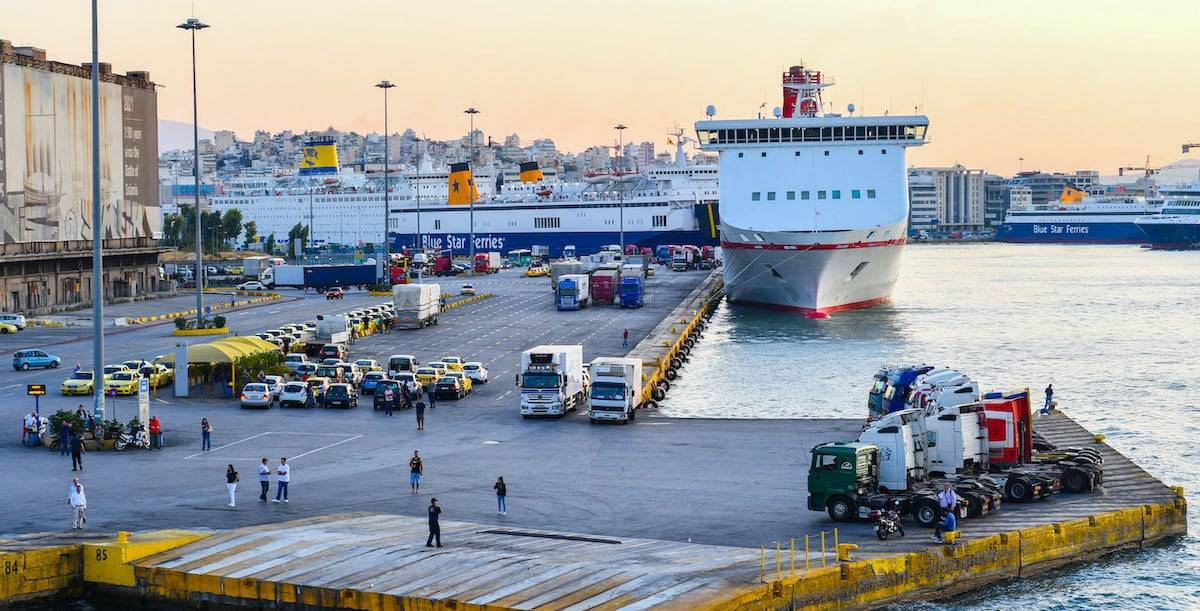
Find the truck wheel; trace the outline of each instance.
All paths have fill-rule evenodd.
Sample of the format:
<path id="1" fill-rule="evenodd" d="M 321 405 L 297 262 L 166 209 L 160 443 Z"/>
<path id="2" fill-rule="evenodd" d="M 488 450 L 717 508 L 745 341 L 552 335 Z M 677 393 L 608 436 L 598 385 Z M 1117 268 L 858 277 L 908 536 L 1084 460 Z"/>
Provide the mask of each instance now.
<path id="1" fill-rule="evenodd" d="M 924 528 L 933 528 L 939 517 L 939 508 L 938 503 L 935 499 L 929 498 L 921 498 L 913 501 L 912 506 L 910 511 L 917 525 Z"/>
<path id="2" fill-rule="evenodd" d="M 827 510 L 831 519 L 837 522 L 849 522 L 855 515 L 855 503 L 847 497 L 841 496 L 835 496 L 827 503 Z"/>
<path id="3" fill-rule="evenodd" d="M 1005 496 L 1014 501 L 1019 502 L 1028 502 L 1033 500 L 1033 489 L 1031 483 L 1026 479 L 1019 477 L 1010 477 L 1006 483 Z"/>
<path id="4" fill-rule="evenodd" d="M 1061 477 L 1061 485 L 1064 490 L 1071 493 L 1082 493 L 1092 489 L 1092 484 L 1091 479 L 1087 473 L 1080 469 L 1074 468 L 1068 468 L 1063 473 Z"/>
<path id="5" fill-rule="evenodd" d="M 675 368 L 673 367 L 667 370 L 666 375 L 667 379 L 673 380 L 677 378 L 678 374 Z"/>

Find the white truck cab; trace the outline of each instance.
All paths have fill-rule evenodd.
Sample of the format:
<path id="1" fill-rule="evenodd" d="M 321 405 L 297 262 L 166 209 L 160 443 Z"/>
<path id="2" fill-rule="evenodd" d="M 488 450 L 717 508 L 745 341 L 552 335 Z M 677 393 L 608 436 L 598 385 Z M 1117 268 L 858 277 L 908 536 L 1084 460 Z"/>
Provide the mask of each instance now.
<path id="1" fill-rule="evenodd" d="M 600 357 L 593 360 L 589 366 L 590 389 L 589 408 L 589 417 L 591 422 L 606 421 L 615 421 L 626 423 L 635 419 L 637 410 L 641 407 L 643 401 L 642 372 L 642 360 L 637 358 Z"/>

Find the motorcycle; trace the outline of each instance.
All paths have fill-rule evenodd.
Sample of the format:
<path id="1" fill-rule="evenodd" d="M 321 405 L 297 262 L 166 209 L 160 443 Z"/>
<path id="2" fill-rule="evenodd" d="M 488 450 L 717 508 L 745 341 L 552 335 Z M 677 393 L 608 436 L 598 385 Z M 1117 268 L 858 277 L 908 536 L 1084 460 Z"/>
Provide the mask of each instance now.
<path id="1" fill-rule="evenodd" d="M 905 533 L 901 522 L 899 508 L 899 501 L 896 499 L 889 499 L 885 504 L 882 510 L 871 512 L 871 517 L 875 522 L 874 528 L 877 538 L 882 541 L 887 539 L 891 534 L 898 534 L 904 538 Z"/>
<path id="2" fill-rule="evenodd" d="M 143 428 L 131 436 L 128 432 L 121 432 L 114 444 L 115 451 L 123 451 L 127 446 L 132 445 L 143 448 L 149 451 L 151 447 L 149 435 Z"/>

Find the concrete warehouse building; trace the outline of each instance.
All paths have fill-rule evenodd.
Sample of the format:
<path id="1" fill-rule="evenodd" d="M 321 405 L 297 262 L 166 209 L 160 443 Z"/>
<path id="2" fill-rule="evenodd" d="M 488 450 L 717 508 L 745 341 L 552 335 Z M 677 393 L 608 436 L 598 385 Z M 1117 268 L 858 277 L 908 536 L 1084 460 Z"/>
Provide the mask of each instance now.
<path id="1" fill-rule="evenodd" d="M 46 51 L 32 47 L 14 47 L 8 40 L 0 40 L 0 311 L 35 313 L 92 300 L 92 140 L 90 63 L 75 65 L 46 60 Z M 109 64 L 100 63 L 101 203 L 103 207 L 104 267 L 103 291 L 106 298 L 136 297 L 159 290 L 158 256 L 161 219 L 159 211 L 156 92 L 147 72 L 112 73 Z"/>

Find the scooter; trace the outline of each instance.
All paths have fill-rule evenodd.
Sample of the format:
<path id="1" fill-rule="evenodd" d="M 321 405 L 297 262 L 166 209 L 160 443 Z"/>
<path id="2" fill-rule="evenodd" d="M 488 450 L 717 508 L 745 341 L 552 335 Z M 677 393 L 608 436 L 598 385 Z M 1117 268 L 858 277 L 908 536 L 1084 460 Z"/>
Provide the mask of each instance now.
<path id="1" fill-rule="evenodd" d="M 891 534 L 898 534 L 903 538 L 905 534 L 900 518 L 899 507 L 899 501 L 896 499 L 889 499 L 881 511 L 875 511 L 871 512 L 871 516 L 875 523 L 874 528 L 877 538 L 882 541 L 887 539 Z"/>
<path id="2" fill-rule="evenodd" d="M 121 432 L 114 444 L 114 449 L 118 451 L 123 451 L 127 446 L 132 445 L 146 449 L 147 451 L 151 450 L 151 446 L 149 434 L 143 429 L 139 429 L 133 437 L 127 432 Z"/>

